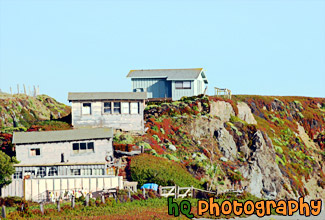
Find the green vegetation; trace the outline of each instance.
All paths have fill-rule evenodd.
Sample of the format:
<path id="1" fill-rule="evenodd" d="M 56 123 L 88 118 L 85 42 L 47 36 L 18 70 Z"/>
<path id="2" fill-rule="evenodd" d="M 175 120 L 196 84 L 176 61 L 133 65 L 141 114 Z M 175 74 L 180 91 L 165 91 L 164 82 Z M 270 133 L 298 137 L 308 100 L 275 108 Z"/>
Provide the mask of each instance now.
<path id="1" fill-rule="evenodd" d="M 0 204 L 6 204 L 8 213 L 6 218 L 13 219 L 78 219 L 82 218 L 103 219 L 109 219 L 114 220 L 121 219 L 130 220 L 135 218 L 147 220 L 148 219 L 171 219 L 171 215 L 168 215 L 167 200 L 166 198 L 157 198 L 151 191 L 148 194 L 150 198 L 145 200 L 139 198 L 142 194 L 136 193 L 139 196 L 134 197 L 131 203 L 128 198 L 124 203 L 125 195 L 120 194 L 117 202 L 112 198 L 106 198 L 105 203 L 101 203 L 100 199 L 90 199 L 89 206 L 85 207 L 82 201 L 76 202 L 76 205 L 74 209 L 71 207 L 70 202 L 65 202 L 61 203 L 61 212 L 58 212 L 55 204 L 50 203 L 44 205 L 44 215 L 40 212 L 39 204 L 25 201 L 17 198 L 0 199 Z M 223 201 L 227 200 L 231 201 L 236 200 L 243 203 L 248 200 L 255 202 L 262 200 L 248 193 L 244 193 L 239 196 L 233 193 L 226 193 L 219 195 L 219 198 L 213 201 L 221 205 Z M 192 198 L 185 198 L 191 203 L 191 211 L 197 219 L 197 209 L 198 199 Z M 226 216 L 222 215 L 217 218 L 221 219 L 236 217 L 232 214 Z M 202 216 L 205 218 L 215 218 L 215 216 L 211 215 L 207 212 Z M 183 201 L 182 197 L 178 199 L 173 199 L 173 201 L 179 205 Z M 178 217 L 173 219 L 188 219 L 183 214 Z M 24 211 L 21 211 L 21 204 L 24 204 Z M 273 208 L 270 213 L 275 214 Z M 240 216 L 245 218 L 245 215 Z"/>
<path id="2" fill-rule="evenodd" d="M 140 186 L 146 183 L 155 183 L 164 186 L 171 186 L 175 185 L 182 186 L 187 186 L 202 187 L 199 181 L 193 177 L 187 171 L 185 167 L 178 163 L 171 161 L 167 159 L 157 157 L 147 154 L 143 154 L 131 158 L 130 163 L 130 167 L 131 179 L 138 182 Z"/>
<path id="3" fill-rule="evenodd" d="M 134 138 L 129 134 L 120 132 L 116 132 L 118 133 L 114 134 L 114 143 L 123 144 L 133 144 L 134 142 Z"/>
<path id="4" fill-rule="evenodd" d="M 7 185 L 11 183 L 12 180 L 11 177 L 15 172 L 13 165 L 18 163 L 18 162 L 15 158 L 15 157 L 10 158 L 8 155 L 1 151 L 0 152 L 0 188 Z"/>
<path id="5" fill-rule="evenodd" d="M 12 132 L 16 130 L 26 130 L 36 123 L 46 120 L 58 119 L 66 116 L 70 114 L 70 107 L 58 102 L 54 99 L 48 96 L 44 95 L 37 96 L 36 98 L 22 94 L 17 95 L 13 95 L 2 97 L 0 100 L 0 112 L 3 119 L 2 124 L 0 131 L 5 132 Z"/>

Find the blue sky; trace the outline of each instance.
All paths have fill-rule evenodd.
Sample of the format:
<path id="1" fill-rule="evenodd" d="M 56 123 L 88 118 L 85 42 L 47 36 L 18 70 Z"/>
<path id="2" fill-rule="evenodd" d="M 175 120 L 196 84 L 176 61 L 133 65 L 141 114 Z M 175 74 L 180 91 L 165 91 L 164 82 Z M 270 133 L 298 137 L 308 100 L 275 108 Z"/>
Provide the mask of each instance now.
<path id="1" fill-rule="evenodd" d="M 30 86 L 39 84 L 41 93 L 47 94 L 67 104 L 67 92 L 108 91 L 131 91 L 131 81 L 125 77 L 130 69 L 179 68 L 189 68 L 204 67 L 209 81 L 209 94 L 213 94 L 213 87 L 229 88 L 236 94 L 287 95 L 325 97 L 325 1 L 319 0 L 263 0 L 187 1 L 183 0 L 163 1 L 108 1 L 80 0 L 34 1 L 0 0 L 0 88 L 8 93 L 11 85 L 16 92 L 17 84 Z"/>

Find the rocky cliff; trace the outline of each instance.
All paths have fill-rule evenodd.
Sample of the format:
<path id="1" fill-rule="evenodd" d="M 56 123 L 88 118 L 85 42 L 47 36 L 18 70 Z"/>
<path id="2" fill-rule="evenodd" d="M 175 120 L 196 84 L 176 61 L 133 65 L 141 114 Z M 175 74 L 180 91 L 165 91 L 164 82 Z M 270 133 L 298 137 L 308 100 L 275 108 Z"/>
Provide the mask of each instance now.
<path id="1" fill-rule="evenodd" d="M 153 155 L 177 161 L 187 167 L 188 171 L 203 182 L 207 182 L 210 188 L 216 188 L 220 191 L 234 187 L 246 187 L 246 190 L 259 197 L 270 198 L 295 198 L 302 196 L 313 198 L 325 198 L 324 149 L 325 99 L 319 98 L 293 97 L 239 96 L 234 96 L 232 100 L 226 100 L 214 97 L 201 97 L 184 98 L 180 101 L 167 103 L 149 103 L 145 112 L 147 132 L 137 144 L 143 144 L 150 149 Z"/>

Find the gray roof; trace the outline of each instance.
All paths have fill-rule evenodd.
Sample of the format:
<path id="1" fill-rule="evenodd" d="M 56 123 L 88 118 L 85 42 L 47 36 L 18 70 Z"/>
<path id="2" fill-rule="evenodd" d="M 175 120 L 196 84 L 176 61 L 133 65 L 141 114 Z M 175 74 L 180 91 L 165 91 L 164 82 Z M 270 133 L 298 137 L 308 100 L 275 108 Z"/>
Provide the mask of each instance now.
<path id="1" fill-rule="evenodd" d="M 96 139 L 113 138 L 113 128 L 92 128 L 90 129 L 79 129 L 67 130 L 51 131 L 29 132 L 13 132 L 13 139 L 12 143 L 15 144 L 42 143 L 51 142 L 69 141 L 84 140 Z"/>
<path id="2" fill-rule="evenodd" d="M 68 94 L 68 100 L 70 101 L 74 101 L 93 100 L 143 100 L 147 99 L 147 92 L 84 92 L 80 93 L 70 92 Z"/>
<path id="3" fill-rule="evenodd" d="M 191 68 L 189 69 L 157 69 L 137 70 L 132 70 L 128 73 L 127 78 L 167 78 L 167 80 L 185 80 L 183 79 L 192 80 L 197 79 L 202 71 L 203 71 L 203 68 Z"/>

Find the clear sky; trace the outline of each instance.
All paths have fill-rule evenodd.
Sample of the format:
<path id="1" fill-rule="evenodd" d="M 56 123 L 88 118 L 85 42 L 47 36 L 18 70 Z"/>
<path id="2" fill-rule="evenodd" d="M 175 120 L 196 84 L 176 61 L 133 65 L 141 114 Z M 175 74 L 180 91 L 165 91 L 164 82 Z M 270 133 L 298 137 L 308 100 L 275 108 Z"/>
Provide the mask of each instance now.
<path id="1" fill-rule="evenodd" d="M 0 0 L 0 88 L 7 93 L 11 85 L 17 91 L 17 84 L 29 86 L 39 85 L 41 93 L 47 94 L 67 104 L 67 92 L 110 91 L 131 91 L 131 81 L 125 77 L 130 69 L 181 68 L 191 68 L 204 67 L 209 81 L 209 94 L 213 94 L 213 87 L 229 88 L 236 94 L 287 95 L 325 97 L 325 0 L 261 0 L 187 1 L 183 0 L 161 1 L 129 1 L 79 0 L 34 1 Z"/>

